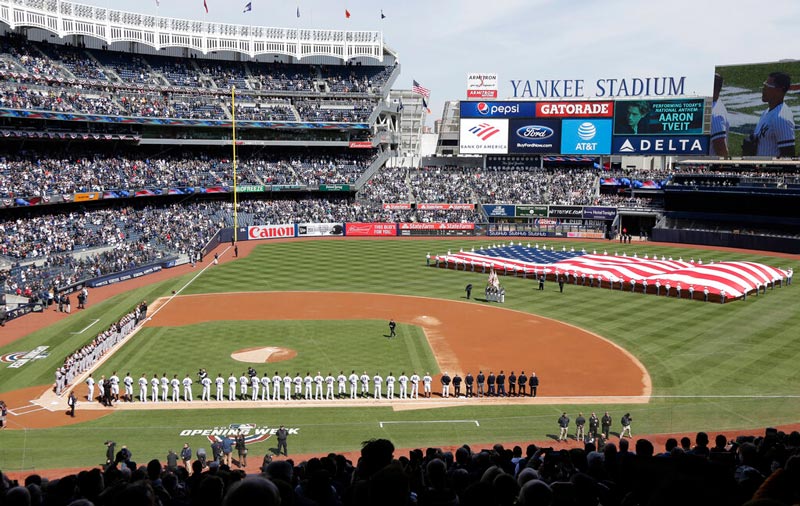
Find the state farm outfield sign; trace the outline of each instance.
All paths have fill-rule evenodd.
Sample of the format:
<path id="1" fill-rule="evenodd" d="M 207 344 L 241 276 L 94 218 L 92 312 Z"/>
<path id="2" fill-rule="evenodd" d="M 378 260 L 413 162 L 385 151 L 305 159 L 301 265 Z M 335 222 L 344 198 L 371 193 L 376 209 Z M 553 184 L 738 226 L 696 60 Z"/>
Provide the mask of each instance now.
<path id="1" fill-rule="evenodd" d="M 248 227 L 248 240 L 278 239 L 283 238 L 290 238 L 295 237 L 296 233 L 295 225 L 264 225 L 260 226 L 252 226 Z"/>

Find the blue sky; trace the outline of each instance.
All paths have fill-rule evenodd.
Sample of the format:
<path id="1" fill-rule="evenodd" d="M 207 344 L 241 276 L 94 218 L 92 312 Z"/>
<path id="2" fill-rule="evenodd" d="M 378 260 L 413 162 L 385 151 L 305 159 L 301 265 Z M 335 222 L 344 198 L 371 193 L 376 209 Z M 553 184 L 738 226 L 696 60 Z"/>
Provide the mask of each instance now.
<path id="1" fill-rule="evenodd" d="M 714 65 L 800 59 L 800 1 L 796 0 L 505 0 L 408 0 L 391 2 L 379 0 L 302 0 L 298 1 L 252 0 L 252 12 L 242 12 L 248 0 L 207 0 L 209 12 L 206 16 L 202 0 L 160 0 L 159 16 L 265 26 L 383 31 L 384 41 L 398 53 L 403 71 L 395 87 L 410 88 L 413 78 L 432 91 L 430 104 L 433 118 L 440 117 L 444 101 L 466 98 L 466 75 L 471 72 L 498 73 L 500 98 L 513 95 L 510 80 L 582 79 L 590 86 L 599 78 L 686 76 L 686 94 L 710 95 Z M 156 0 L 80 0 L 84 3 L 135 12 L 156 13 Z M 351 18 L 345 19 L 344 9 L 350 10 Z M 295 17 L 299 5 L 301 18 Z M 387 18 L 379 18 L 382 9 Z"/>

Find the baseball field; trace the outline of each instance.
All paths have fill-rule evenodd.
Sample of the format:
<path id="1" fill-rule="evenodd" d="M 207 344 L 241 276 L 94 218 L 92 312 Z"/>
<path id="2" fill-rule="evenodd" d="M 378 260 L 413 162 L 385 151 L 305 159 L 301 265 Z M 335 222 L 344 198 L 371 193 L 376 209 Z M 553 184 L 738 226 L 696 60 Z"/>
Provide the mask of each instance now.
<path id="1" fill-rule="evenodd" d="M 369 438 L 389 438 L 398 448 L 554 440 L 558 415 L 610 411 L 616 434 L 622 413 L 633 415 L 633 435 L 753 430 L 795 424 L 800 418 L 800 302 L 796 286 L 775 287 L 762 296 L 721 304 L 570 285 L 561 293 L 553 282 L 540 292 L 532 279 L 500 276 L 507 295 L 503 305 L 482 300 L 487 274 L 426 267 L 426 255 L 504 242 L 487 237 L 455 240 L 310 240 L 240 243 L 240 258 L 233 259 L 228 245 L 219 247 L 220 265 L 199 264 L 115 287 L 105 301 L 100 290 L 90 293 L 89 308 L 64 316 L 30 314 L 23 319 L 52 318 L 53 323 L 0 347 L 0 397 L 9 405 L 8 428 L 0 432 L 0 470 L 24 473 L 102 464 L 106 439 L 129 447 L 140 464 L 189 442 L 192 447 L 209 447 L 209 434 L 244 424 L 252 428 L 251 467 L 276 446 L 268 432 L 282 424 L 290 429 L 289 454 L 352 452 Z M 436 394 L 441 373 L 535 371 L 542 381 L 537 398 L 434 398 L 414 400 L 343 399 L 312 401 L 201 401 L 197 372 L 204 367 L 212 378 L 241 375 L 249 366 L 260 374 L 348 374 L 353 370 L 381 376 L 431 372 Z M 188 375 L 194 380 L 192 402 L 121 403 L 108 409 L 86 400 L 86 384 L 77 384 L 77 417 L 68 417 L 66 399 L 47 392 L 63 359 L 144 300 L 149 302 L 151 319 L 92 371 L 94 376 Z M 719 261 L 748 260 L 797 271 L 799 257 L 729 250 L 723 251 L 660 244 L 562 241 L 559 246 Z M 11 367 L 14 358 L 43 346 L 47 350 L 21 367 Z M 388 319 L 397 320 L 397 338 L 388 339 Z M 467 283 L 476 286 L 471 300 L 464 296 Z"/>

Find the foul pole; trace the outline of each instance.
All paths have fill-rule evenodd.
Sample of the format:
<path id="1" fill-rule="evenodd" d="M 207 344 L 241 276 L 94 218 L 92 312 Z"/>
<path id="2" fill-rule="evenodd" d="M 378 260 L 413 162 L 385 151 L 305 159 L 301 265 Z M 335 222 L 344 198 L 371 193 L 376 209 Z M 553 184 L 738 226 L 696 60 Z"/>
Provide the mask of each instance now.
<path id="1" fill-rule="evenodd" d="M 234 223 L 233 238 L 234 244 L 238 239 L 238 221 L 237 178 L 236 138 L 236 124 L 235 101 L 235 86 L 231 86 L 231 106 L 232 128 L 232 154 L 233 176 L 233 211 Z"/>

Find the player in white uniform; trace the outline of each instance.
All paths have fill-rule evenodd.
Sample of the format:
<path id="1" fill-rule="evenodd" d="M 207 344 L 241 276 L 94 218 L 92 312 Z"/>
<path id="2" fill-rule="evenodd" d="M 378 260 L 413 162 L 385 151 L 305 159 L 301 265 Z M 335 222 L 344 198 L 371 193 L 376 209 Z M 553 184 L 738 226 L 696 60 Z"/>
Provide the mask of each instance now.
<path id="1" fill-rule="evenodd" d="M 427 373 L 423 376 L 422 382 L 423 380 L 424 395 L 429 398 L 431 395 L 431 388 L 432 378 L 429 373 L 425 372 Z"/>
<path id="2" fill-rule="evenodd" d="M 294 384 L 294 392 L 295 398 L 299 399 L 302 393 L 303 378 L 300 374 L 299 371 L 294 378 L 293 380 Z"/>
<path id="3" fill-rule="evenodd" d="M 248 376 L 243 372 L 239 378 L 240 390 L 240 396 L 241 400 L 245 400 L 247 396 L 248 390 L 250 383 Z"/>
<path id="4" fill-rule="evenodd" d="M 257 401 L 259 397 L 259 393 L 261 382 L 259 376 L 253 375 L 250 380 L 251 382 L 251 398 L 253 401 Z"/>
<path id="5" fill-rule="evenodd" d="M 179 393 L 180 389 L 180 381 L 176 373 L 170 381 L 172 402 L 178 402 L 180 399 Z"/>
<path id="6" fill-rule="evenodd" d="M 288 372 L 287 372 L 283 378 L 284 392 L 284 399 L 287 401 L 292 400 L 291 391 L 292 384 L 293 382 L 292 378 Z"/>
<path id="7" fill-rule="evenodd" d="M 375 399 L 382 399 L 382 389 L 383 379 L 380 375 L 376 373 L 374 377 L 373 376 L 374 388 L 373 395 Z"/>
<path id="8" fill-rule="evenodd" d="M 139 386 L 140 390 L 139 396 L 141 402 L 147 402 L 147 391 L 148 381 L 145 374 L 142 374 L 141 378 L 138 381 Z"/>
<path id="9" fill-rule="evenodd" d="M 86 383 L 88 388 L 87 395 L 87 400 L 91 403 L 94 399 L 95 381 L 91 374 L 87 377 Z"/>
<path id="10" fill-rule="evenodd" d="M 201 401 L 210 401 L 210 394 L 211 380 L 208 376 L 204 376 L 201 382 L 202 386 Z"/>
<path id="11" fill-rule="evenodd" d="M 368 375 L 365 370 L 364 373 L 360 376 L 361 384 L 361 396 L 365 397 L 369 395 L 369 375 Z"/>
<path id="12" fill-rule="evenodd" d="M 338 388 L 337 393 L 337 397 L 340 398 L 344 397 L 346 394 L 346 386 L 347 378 L 341 370 L 340 373 L 337 377 Z"/>
<path id="13" fill-rule="evenodd" d="M 156 373 L 154 374 L 151 380 L 151 386 L 152 402 L 159 402 L 159 394 L 160 380 Z"/>
<path id="14" fill-rule="evenodd" d="M 420 378 L 418 374 L 415 371 L 410 378 L 411 384 L 412 385 L 411 392 L 411 399 L 418 399 L 419 386 Z"/>
<path id="15" fill-rule="evenodd" d="M 719 74 L 715 74 L 711 119 L 711 130 L 709 155 L 725 158 L 729 158 L 728 143 L 728 138 L 729 124 L 726 106 L 719 100 L 719 96 L 723 82 L 723 77 Z"/>
<path id="16" fill-rule="evenodd" d="M 111 392 L 112 400 L 119 402 L 119 384 L 120 380 L 115 371 L 114 371 L 109 379 L 111 386 Z"/>
<path id="17" fill-rule="evenodd" d="M 768 110 L 762 114 L 753 134 L 758 142 L 756 156 L 777 157 L 795 157 L 795 127 L 791 109 L 784 102 L 784 98 L 791 85 L 791 79 L 787 74 L 780 72 L 773 72 L 763 84 L 762 93 L 762 101 L 768 104 Z"/>
<path id="18" fill-rule="evenodd" d="M 266 371 L 261 379 L 262 390 L 261 399 L 262 401 L 266 401 L 270 400 L 271 378 Z"/>
<path id="19" fill-rule="evenodd" d="M 281 397 L 280 396 L 280 391 L 282 384 L 282 378 L 277 370 L 272 378 L 273 390 L 273 401 L 280 401 Z"/>
<path id="20" fill-rule="evenodd" d="M 169 388 L 169 380 L 166 373 L 163 373 L 160 381 L 161 385 L 162 402 L 167 402 L 168 398 Z"/>
<path id="21" fill-rule="evenodd" d="M 405 372 L 402 372 L 398 379 L 400 386 L 399 395 L 400 399 L 406 399 L 408 390 L 408 383 L 409 379 Z"/>
<path id="22" fill-rule="evenodd" d="M 231 373 L 228 379 L 229 392 L 228 393 L 228 401 L 236 401 L 236 391 L 237 379 L 233 373 Z"/>
<path id="23" fill-rule="evenodd" d="M 354 400 L 357 396 L 357 390 L 358 376 L 353 369 L 352 374 L 348 377 L 350 385 L 350 398 Z"/>
<path id="24" fill-rule="evenodd" d="M 334 397 L 334 385 L 335 379 L 330 371 L 329 374 L 325 377 L 326 389 L 326 400 L 332 400 Z"/>
<path id="25" fill-rule="evenodd" d="M 387 394 L 387 399 L 394 399 L 394 395 L 395 385 L 396 379 L 390 371 L 386 378 Z"/>
<path id="26" fill-rule="evenodd" d="M 323 386 L 324 378 L 319 370 L 317 374 L 314 378 L 315 389 L 314 398 L 316 400 L 321 400 L 323 392 L 322 388 Z"/>
<path id="27" fill-rule="evenodd" d="M 225 380 L 219 372 L 218 376 L 215 380 L 216 392 L 216 401 L 220 401 L 224 400 L 224 386 Z"/>
<path id="28" fill-rule="evenodd" d="M 128 372 L 125 377 L 123 381 L 125 388 L 125 396 L 127 401 L 129 402 L 133 401 L 133 380 L 129 372 Z"/>
<path id="29" fill-rule="evenodd" d="M 303 379 L 304 385 L 304 396 L 305 400 L 310 400 L 312 396 L 312 386 L 313 378 L 308 371 L 306 375 Z"/>
<path id="30" fill-rule="evenodd" d="M 192 386 L 193 381 L 187 372 L 186 377 L 182 380 L 183 390 L 183 397 L 185 401 L 193 401 Z"/>

